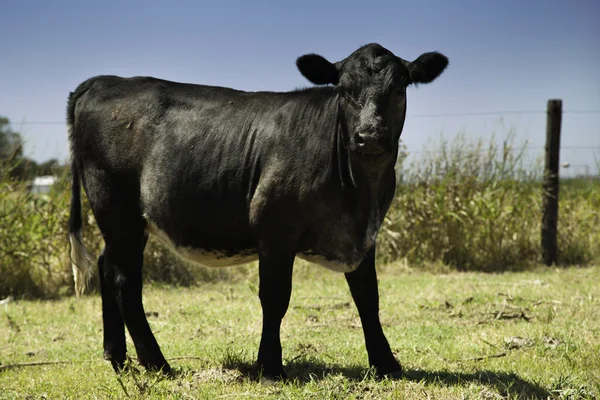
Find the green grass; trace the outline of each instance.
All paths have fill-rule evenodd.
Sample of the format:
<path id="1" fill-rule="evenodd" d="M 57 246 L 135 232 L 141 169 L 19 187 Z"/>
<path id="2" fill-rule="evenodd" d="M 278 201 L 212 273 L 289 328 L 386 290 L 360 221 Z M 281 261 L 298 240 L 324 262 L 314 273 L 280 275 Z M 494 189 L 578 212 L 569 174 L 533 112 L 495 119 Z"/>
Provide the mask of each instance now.
<path id="1" fill-rule="evenodd" d="M 501 274 L 459 273 L 433 275 L 396 266 L 385 267 L 380 274 L 381 319 L 393 350 L 405 368 L 406 376 L 400 380 L 378 380 L 368 368 L 360 323 L 342 275 L 302 264 L 296 269 L 292 301 L 282 327 L 283 357 L 291 382 L 266 385 L 250 380 L 245 374 L 254 361 L 260 336 L 261 311 L 257 295 L 256 269 L 246 268 L 245 279 L 235 283 L 211 283 L 189 288 L 146 286 L 144 300 L 150 323 L 165 354 L 177 372 L 174 378 L 166 379 L 159 375 L 133 371 L 118 378 L 102 357 L 101 301 L 97 294 L 51 301 L 14 301 L 0 307 L 0 361 L 4 367 L 0 372 L 0 398 L 207 398 L 304 398 L 308 399 L 387 398 L 597 398 L 600 391 L 600 267 L 557 269 L 538 268 L 528 272 L 509 272 Z M 6 367 L 12 364 L 63 360 L 64 364 Z"/>

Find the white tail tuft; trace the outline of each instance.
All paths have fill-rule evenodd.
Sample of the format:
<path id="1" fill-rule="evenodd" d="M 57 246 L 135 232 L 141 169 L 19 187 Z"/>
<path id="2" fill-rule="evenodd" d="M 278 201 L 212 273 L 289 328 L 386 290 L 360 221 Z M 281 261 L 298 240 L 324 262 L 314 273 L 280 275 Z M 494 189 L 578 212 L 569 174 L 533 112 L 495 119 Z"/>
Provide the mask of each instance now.
<path id="1" fill-rule="evenodd" d="M 81 296 L 86 288 L 92 275 L 93 267 L 94 263 L 92 258 L 87 251 L 82 241 L 81 232 L 70 233 L 69 237 L 71 248 L 70 254 L 74 279 L 74 285 L 77 296 Z"/>

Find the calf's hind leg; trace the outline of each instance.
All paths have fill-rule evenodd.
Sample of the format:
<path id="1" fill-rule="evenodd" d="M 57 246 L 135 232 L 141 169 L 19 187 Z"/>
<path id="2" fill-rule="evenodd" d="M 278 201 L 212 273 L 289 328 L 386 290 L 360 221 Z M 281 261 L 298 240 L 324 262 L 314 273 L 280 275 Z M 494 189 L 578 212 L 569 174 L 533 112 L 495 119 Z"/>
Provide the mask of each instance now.
<path id="1" fill-rule="evenodd" d="M 117 373 L 123 369 L 126 356 L 125 327 L 119 308 L 109 282 L 114 282 L 114 271 L 109 263 L 108 268 L 105 266 L 104 249 L 98 260 L 98 264 L 102 304 L 103 329 L 104 337 L 104 358 L 110 362 Z"/>
<path id="2" fill-rule="evenodd" d="M 121 313 L 112 288 L 112 284 L 115 280 L 115 273 L 113 265 L 105 261 L 104 253 L 104 249 L 98 260 L 98 264 L 102 302 L 103 331 L 104 335 L 104 358 L 109 361 L 116 372 L 119 372 L 123 370 L 126 358 L 126 349 L 125 326 Z M 146 233 L 143 246 L 144 248 L 148 238 Z"/>
<path id="3" fill-rule="evenodd" d="M 112 178 L 104 171 L 88 167 L 84 179 L 89 201 L 105 243 L 105 249 L 101 257 L 101 269 L 103 304 L 103 313 L 105 333 L 105 348 L 115 369 L 121 368 L 125 358 L 125 347 L 122 323 L 126 326 L 133 340 L 140 363 L 148 369 L 170 372 L 170 367 L 164 357 L 148 324 L 142 302 L 142 276 L 143 252 L 147 239 L 145 228 L 146 224 L 139 206 L 139 191 L 135 182 L 122 178 Z M 119 312 L 121 320 L 117 317 L 115 309 Z"/>
<path id="4" fill-rule="evenodd" d="M 121 316 L 133 340 L 140 363 L 149 370 L 161 370 L 166 373 L 170 372 L 171 368 L 165 359 L 151 330 L 146 317 L 142 301 L 142 276 L 143 250 L 146 239 L 143 231 L 138 231 L 138 235 L 133 236 L 127 235 L 127 240 L 123 237 L 118 240 L 114 240 L 105 235 L 106 249 L 104 254 L 105 260 L 105 273 L 107 285 L 113 294 Z"/>

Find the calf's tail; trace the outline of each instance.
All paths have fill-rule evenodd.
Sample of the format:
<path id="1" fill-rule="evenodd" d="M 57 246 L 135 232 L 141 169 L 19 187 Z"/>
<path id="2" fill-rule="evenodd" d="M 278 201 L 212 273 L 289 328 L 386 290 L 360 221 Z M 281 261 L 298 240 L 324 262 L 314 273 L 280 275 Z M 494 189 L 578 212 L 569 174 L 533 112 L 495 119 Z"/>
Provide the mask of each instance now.
<path id="1" fill-rule="evenodd" d="M 92 275 L 93 265 L 93 259 L 89 254 L 83 243 L 81 234 L 82 226 L 81 195 L 79 174 L 76 166 L 72 162 L 72 193 L 69 226 L 70 257 L 73 271 L 75 292 L 79 296 L 84 292 Z"/>
<path id="2" fill-rule="evenodd" d="M 74 122 L 74 110 L 77 97 L 72 93 L 69 99 L 67 110 L 67 115 L 69 134 L 69 138 L 71 146 L 71 159 L 72 185 L 71 202 L 69 222 L 70 257 L 74 279 L 74 285 L 77 296 L 82 295 L 87 286 L 92 275 L 93 267 L 93 259 L 89 254 L 83 243 L 81 234 L 82 228 L 81 187 L 80 172 L 77 166 L 76 155 L 74 149 L 74 134 L 73 130 Z"/>

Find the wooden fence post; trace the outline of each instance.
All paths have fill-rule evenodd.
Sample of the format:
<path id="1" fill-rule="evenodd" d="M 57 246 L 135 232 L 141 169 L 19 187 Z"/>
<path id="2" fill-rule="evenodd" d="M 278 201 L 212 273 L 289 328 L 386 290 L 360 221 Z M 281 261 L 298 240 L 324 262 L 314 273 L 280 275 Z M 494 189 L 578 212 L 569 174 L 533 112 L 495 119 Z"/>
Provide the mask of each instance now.
<path id="1" fill-rule="evenodd" d="M 543 211 L 541 237 L 542 253 L 542 257 L 545 264 L 549 266 L 557 262 L 557 236 L 559 181 L 559 160 L 560 140 L 562 113 L 562 100 L 554 99 L 547 102 L 547 124 L 545 154 L 545 164 L 543 182 Z"/>

